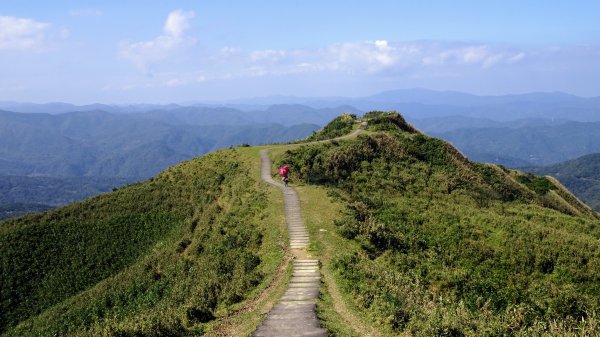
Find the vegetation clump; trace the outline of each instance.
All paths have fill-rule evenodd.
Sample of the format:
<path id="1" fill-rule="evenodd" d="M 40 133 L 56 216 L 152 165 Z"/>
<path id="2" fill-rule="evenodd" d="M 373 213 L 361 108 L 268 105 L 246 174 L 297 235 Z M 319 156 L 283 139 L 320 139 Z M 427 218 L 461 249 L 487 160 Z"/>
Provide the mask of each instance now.
<path id="1" fill-rule="evenodd" d="M 313 134 L 305 140 L 307 141 L 316 141 L 330 139 L 342 136 L 349 133 L 352 129 L 357 120 L 357 116 L 355 114 L 351 114 L 345 113 L 340 116 L 335 118 L 322 129 L 313 133 Z"/>
<path id="2" fill-rule="evenodd" d="M 536 176 L 532 174 L 526 174 L 518 176 L 518 181 L 522 183 L 538 194 L 543 195 L 550 191 L 550 190 L 555 189 L 554 185 L 548 178 L 540 176 Z"/>
<path id="3" fill-rule="evenodd" d="M 369 113 L 369 134 L 341 141 L 307 145 L 287 151 L 274 164 L 289 164 L 296 179 L 325 186 L 346 208 L 336 221 L 339 235 L 358 244 L 355 249 L 338 250 L 330 265 L 348 299 L 374 322 L 385 326 L 388 331 L 419 336 L 483 336 L 587 333 L 600 330 L 596 317 L 600 310 L 600 291 L 597 285 L 600 280 L 600 225 L 597 214 L 572 200 L 557 183 L 546 178 L 527 175 L 495 166 L 472 163 L 447 143 L 424 135 L 401 122 L 397 113 Z"/>
<path id="4" fill-rule="evenodd" d="M 575 159 L 553 165 L 542 167 L 533 167 L 525 168 L 526 171 L 536 174 L 548 175 L 556 178 L 578 197 L 584 201 L 594 209 L 600 212 L 600 154 L 591 154 Z"/>
<path id="5" fill-rule="evenodd" d="M 367 113 L 362 117 L 368 121 L 371 130 L 378 131 L 398 132 L 397 131 L 412 133 L 418 133 L 418 131 L 403 118 L 399 113 L 394 111 L 390 112 L 378 111 L 372 111 Z"/>

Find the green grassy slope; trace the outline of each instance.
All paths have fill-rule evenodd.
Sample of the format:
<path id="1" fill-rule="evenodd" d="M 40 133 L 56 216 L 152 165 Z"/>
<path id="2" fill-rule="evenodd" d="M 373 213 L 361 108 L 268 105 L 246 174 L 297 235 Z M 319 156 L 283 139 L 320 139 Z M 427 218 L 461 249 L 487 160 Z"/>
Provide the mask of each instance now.
<path id="1" fill-rule="evenodd" d="M 556 181 L 491 165 L 483 165 L 469 161 L 451 146 L 443 141 L 425 136 L 410 126 L 398 114 L 370 113 L 367 133 L 352 139 L 305 145 L 282 151 L 275 159 L 274 166 L 286 164 L 291 166 L 291 181 L 307 184 L 302 189 L 310 192 L 311 186 L 325 187 L 330 198 L 344 208 L 335 221 L 338 240 L 330 239 L 317 228 L 316 236 L 337 247 L 323 249 L 330 254 L 325 261 L 349 305 L 385 334 L 427 336 L 486 336 L 551 334 L 556 335 L 584 335 L 600 332 L 596 317 L 600 309 L 600 221 L 597 214 L 576 199 Z"/>
<path id="2" fill-rule="evenodd" d="M 259 181 L 256 158 L 243 149 L 230 149 L 178 164 L 146 182 L 122 188 L 114 192 L 42 214 L 23 217 L 0 222 L 0 330 L 3 336 L 166 336 L 194 335 L 207 329 L 220 316 L 226 315 L 231 308 L 266 286 L 282 256 L 274 241 L 280 232 L 268 210 L 269 198 L 265 185 Z"/>
<path id="3" fill-rule="evenodd" d="M 339 137 L 347 134 L 352 131 L 355 121 L 356 123 L 357 116 L 353 114 L 349 114 L 345 113 L 340 116 L 335 118 L 322 129 L 314 132 L 311 136 L 304 140 L 305 142 L 309 142 L 329 139 Z"/>
<path id="4" fill-rule="evenodd" d="M 558 179 L 576 195 L 597 211 L 600 211 L 600 154 L 592 154 L 557 164 L 548 166 L 524 168 L 524 170 L 537 174 L 550 175 Z"/>

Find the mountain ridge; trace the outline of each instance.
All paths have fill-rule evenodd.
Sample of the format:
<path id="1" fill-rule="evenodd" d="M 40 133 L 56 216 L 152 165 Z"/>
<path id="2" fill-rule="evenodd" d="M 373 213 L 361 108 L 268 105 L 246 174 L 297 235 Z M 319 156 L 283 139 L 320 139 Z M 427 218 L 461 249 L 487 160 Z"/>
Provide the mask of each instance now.
<path id="1" fill-rule="evenodd" d="M 450 331 L 452 335 L 565 334 L 598 329 L 593 320 L 583 326 L 579 323 L 599 312 L 600 302 L 595 284 L 600 280 L 598 216 L 554 180 L 467 159 L 449 143 L 422 134 L 397 113 L 373 111 L 363 116 L 368 122 L 364 131 L 356 115 L 341 115 L 313 136 L 320 141 L 268 146 L 273 157 L 272 175 L 280 165 L 289 165 L 292 187 L 299 187 L 300 200 L 321 193 L 323 199 L 309 200 L 315 204 L 338 203 L 340 212 L 326 214 L 328 209 L 310 208 L 313 217 L 331 220 L 323 224 L 307 221 L 308 232 L 328 276 L 321 291 L 327 294 L 332 281 L 362 320 L 384 335 L 411 333 L 417 336 L 430 336 Z M 143 182 L 49 212 L 0 222 L 0 278 L 11 286 L 0 289 L 0 331 L 5 336 L 42 333 L 76 336 L 164 335 L 189 336 L 215 331 L 231 318 L 251 331 L 261 322 L 260 310 L 235 311 L 267 288 L 279 268 L 285 270 L 286 234 L 280 221 L 284 210 L 281 199 L 260 180 L 259 150 L 266 147 L 236 147 L 182 162 Z M 344 329 L 338 331 L 330 316 L 319 316 L 334 334 Z M 341 130 L 354 130 L 346 137 L 336 138 Z M 326 244 L 333 252 L 321 255 Z M 318 302 L 323 311 L 332 304 Z"/>
<path id="2" fill-rule="evenodd" d="M 591 206 L 595 211 L 600 211 L 600 153 L 587 155 L 574 159 L 552 165 L 541 167 L 524 167 L 523 170 L 536 174 L 553 176 L 557 179 L 576 195 Z"/>

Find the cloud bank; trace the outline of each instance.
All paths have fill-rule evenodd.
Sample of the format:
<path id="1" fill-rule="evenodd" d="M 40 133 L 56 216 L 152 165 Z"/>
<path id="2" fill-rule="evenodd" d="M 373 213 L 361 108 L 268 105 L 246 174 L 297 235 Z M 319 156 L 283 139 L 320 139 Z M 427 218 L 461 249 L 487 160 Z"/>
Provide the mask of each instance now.
<path id="1" fill-rule="evenodd" d="M 526 51 L 504 49 L 484 44 L 449 43 L 435 42 L 400 42 L 392 43 L 385 40 L 354 42 L 333 44 L 321 49 L 273 50 L 251 51 L 246 57 L 246 62 L 254 68 L 259 67 L 264 70 L 264 74 L 271 73 L 279 74 L 300 72 L 323 71 L 362 74 L 392 73 L 411 68 L 426 68 L 451 66 L 456 67 L 476 67 L 483 70 L 502 65 L 509 65 L 517 63 L 526 58 Z"/>
<path id="2" fill-rule="evenodd" d="M 195 17 L 195 13 L 191 11 L 174 10 L 168 15 L 163 28 L 163 33 L 150 41 L 146 41 L 122 44 L 119 53 L 120 57 L 131 62 L 141 69 L 146 72 L 150 72 L 153 65 L 172 56 L 175 52 L 180 52 L 187 47 L 192 46 L 196 44 L 196 39 L 186 36 L 185 33 L 190 27 L 190 20 Z"/>
<path id="3" fill-rule="evenodd" d="M 50 24 L 35 21 L 27 18 L 20 18 L 9 16 L 0 16 L 0 50 L 28 50 L 40 48 L 40 46 L 44 39 L 46 30 L 49 28 Z"/>
<path id="4" fill-rule="evenodd" d="M 412 41 L 391 41 L 384 39 L 340 42 L 313 48 L 261 49 L 246 49 L 233 45 L 207 47 L 197 43 L 197 39 L 190 33 L 190 26 L 195 16 L 194 12 L 177 10 L 169 13 L 163 25 L 161 34 L 151 40 L 121 44 L 119 54 L 121 59 L 129 61 L 146 76 L 125 78 L 122 83 L 113 83 L 105 88 L 127 90 L 149 88 L 155 90 L 173 88 L 181 92 L 215 92 L 228 91 L 277 92 L 322 91 L 333 94 L 332 88 L 343 90 L 366 90 L 355 88 L 372 87 L 371 91 L 402 87 L 427 87 L 445 90 L 450 89 L 484 93 L 547 90 L 579 91 L 581 86 L 592 87 L 600 73 L 600 46 L 522 47 L 513 45 L 476 42 L 422 40 Z"/>

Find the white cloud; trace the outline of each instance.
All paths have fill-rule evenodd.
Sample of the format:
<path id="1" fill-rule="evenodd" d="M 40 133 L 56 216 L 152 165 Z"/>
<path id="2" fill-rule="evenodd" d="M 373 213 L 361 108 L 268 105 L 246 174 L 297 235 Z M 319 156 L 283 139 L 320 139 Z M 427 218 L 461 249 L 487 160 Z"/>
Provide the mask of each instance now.
<path id="1" fill-rule="evenodd" d="M 20 18 L 8 16 L 0 16 L 0 50 L 24 50 L 40 48 L 45 36 L 44 34 L 50 25 L 46 23 L 39 22 L 26 18 Z"/>
<path id="2" fill-rule="evenodd" d="M 189 20 L 195 17 L 195 13 L 193 11 L 189 11 L 175 10 L 168 15 L 167 19 L 163 28 L 165 35 L 175 37 L 181 37 L 186 30 L 189 29 Z"/>
<path id="3" fill-rule="evenodd" d="M 522 60 L 525 56 L 525 52 L 496 49 L 488 45 L 452 45 L 436 44 L 428 47 L 422 58 L 422 63 L 427 66 L 476 66 L 487 69 L 500 64 L 513 64 Z"/>
<path id="4" fill-rule="evenodd" d="M 145 78 L 143 82 L 154 87 L 175 87 L 210 81 L 229 81 L 246 78 L 273 77 L 283 78 L 288 75 L 317 74 L 327 74 L 333 76 L 350 76 L 358 78 L 378 77 L 390 80 L 397 78 L 423 78 L 457 76 L 462 73 L 477 73 L 483 71 L 489 72 L 492 68 L 513 67 L 526 58 L 532 58 L 532 52 L 494 45 L 427 41 L 394 42 L 382 39 L 368 41 L 337 43 L 319 48 L 246 50 L 226 46 L 212 51 L 186 50 L 186 58 L 171 67 L 159 66 L 149 69 L 154 64 L 166 65 L 167 59 L 196 41 L 186 36 L 188 27 L 193 14 L 177 13 L 173 12 L 166 21 L 162 34 L 151 40 L 124 45 L 121 51 L 121 57 L 129 60 L 152 75 Z"/>
<path id="5" fill-rule="evenodd" d="M 338 43 L 317 49 L 266 50 L 252 51 L 246 54 L 247 58 L 245 62 L 250 62 L 253 67 L 247 67 L 254 76 L 258 73 L 265 75 L 275 74 L 322 71 L 339 72 L 354 74 L 372 74 L 427 67 L 466 67 L 473 66 L 485 69 L 501 64 L 510 64 L 517 63 L 525 57 L 525 53 L 505 50 L 499 50 L 487 45 L 476 45 L 432 42 L 424 41 L 393 43 L 386 40 Z M 261 71 L 257 73 L 256 68 L 260 67 Z"/>
<path id="6" fill-rule="evenodd" d="M 487 69 L 500 65 L 511 65 L 519 62 L 526 57 L 525 52 L 509 50 L 482 44 L 447 43 L 424 41 L 393 43 L 386 40 L 338 43 L 317 49 L 266 50 L 252 51 L 248 53 L 246 62 L 250 61 L 251 65 L 262 69 L 261 74 L 275 74 L 322 71 L 339 72 L 351 74 L 366 74 L 389 73 L 411 69 L 434 67 L 474 67 L 482 69 Z"/>
<path id="7" fill-rule="evenodd" d="M 189 11 L 175 10 L 169 14 L 164 25 L 162 34 L 149 41 L 126 43 L 121 45 L 119 54 L 121 58 L 128 60 L 132 62 L 141 69 L 148 72 L 150 67 L 154 64 L 169 57 L 179 50 L 183 49 L 196 43 L 195 39 L 191 37 L 187 37 L 185 33 L 190 27 L 190 20 L 194 18 L 195 14 L 193 11 Z"/>
<path id="8" fill-rule="evenodd" d="M 521 52 L 515 54 L 507 59 L 508 63 L 515 63 L 520 61 L 525 58 L 525 53 Z"/>

